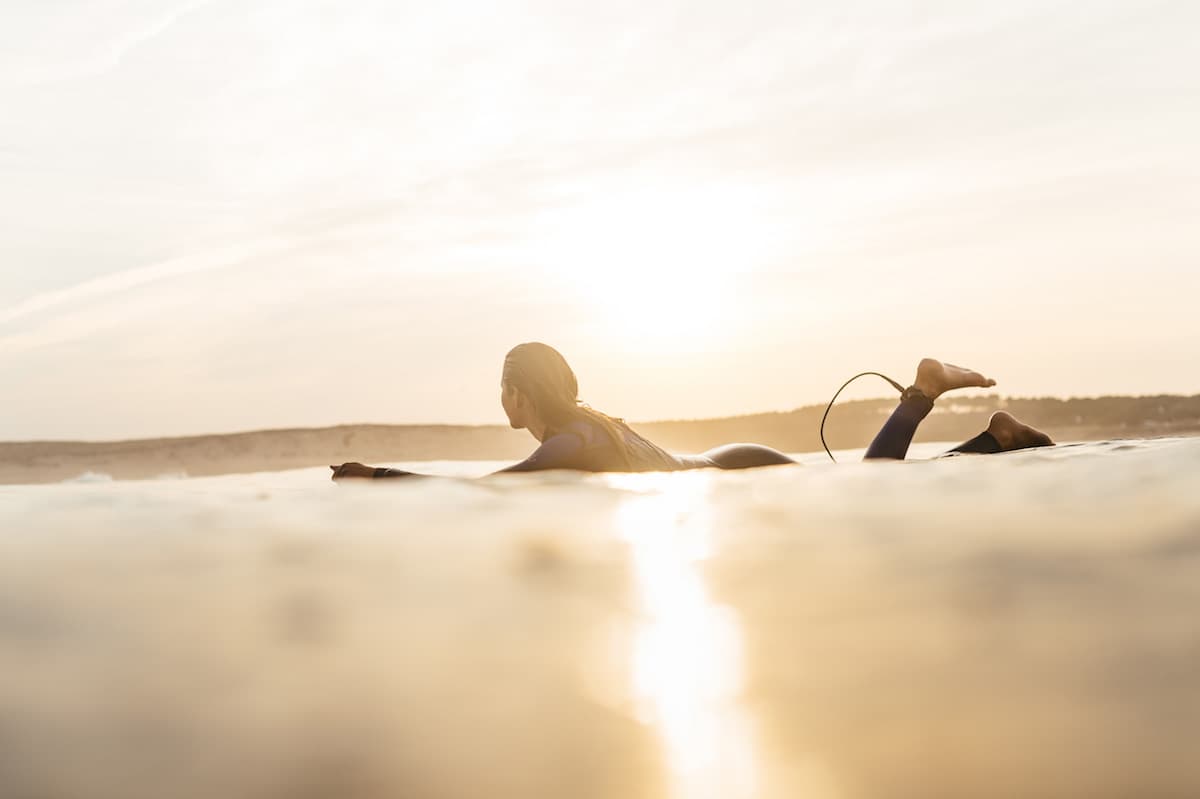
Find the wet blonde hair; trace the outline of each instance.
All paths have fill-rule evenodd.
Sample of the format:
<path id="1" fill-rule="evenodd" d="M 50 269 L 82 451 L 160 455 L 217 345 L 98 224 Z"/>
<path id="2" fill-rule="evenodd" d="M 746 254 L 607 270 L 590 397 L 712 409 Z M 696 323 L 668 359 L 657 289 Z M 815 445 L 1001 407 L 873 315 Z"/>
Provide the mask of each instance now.
<path id="1" fill-rule="evenodd" d="M 549 433 L 559 432 L 572 421 L 580 420 L 593 424 L 608 437 L 625 466 L 631 470 L 667 469 L 674 464 L 673 456 L 630 430 L 623 419 L 611 417 L 579 401 L 578 381 L 571 367 L 557 350 L 541 342 L 528 342 L 517 345 L 506 355 L 501 382 L 516 389 L 529 400 L 546 423 Z"/>

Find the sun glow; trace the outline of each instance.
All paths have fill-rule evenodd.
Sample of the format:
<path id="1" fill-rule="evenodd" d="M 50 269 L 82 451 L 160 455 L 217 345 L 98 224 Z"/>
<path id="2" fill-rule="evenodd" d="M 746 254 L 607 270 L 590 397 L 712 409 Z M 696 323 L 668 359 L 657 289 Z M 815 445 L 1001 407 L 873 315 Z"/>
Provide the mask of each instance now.
<path id="1" fill-rule="evenodd" d="M 606 336 L 621 335 L 648 348 L 695 349 L 725 332 L 744 315 L 739 281 L 760 264 L 774 237 L 770 225 L 758 211 L 760 195 L 743 187 L 722 185 L 689 187 L 654 186 L 597 191 L 584 201 L 540 214 L 534 246 L 541 266 L 588 310 L 589 321 L 603 328 Z"/>

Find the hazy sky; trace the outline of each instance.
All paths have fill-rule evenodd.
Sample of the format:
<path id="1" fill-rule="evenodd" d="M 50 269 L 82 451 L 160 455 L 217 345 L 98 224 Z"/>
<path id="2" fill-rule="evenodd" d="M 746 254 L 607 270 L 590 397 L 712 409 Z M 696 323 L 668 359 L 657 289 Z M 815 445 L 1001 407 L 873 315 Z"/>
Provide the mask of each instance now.
<path id="1" fill-rule="evenodd" d="M 504 352 L 531 338 L 555 344 L 577 368 L 584 400 L 634 421 L 777 410 L 823 401 L 853 372 L 876 368 L 906 379 L 923 354 L 979 367 L 1016 396 L 1200 391 L 1200 2 L 625 2 L 445 2 L 254 0 L 0 0 L 0 439 L 133 437 L 356 422 L 502 422 L 497 383 Z"/>

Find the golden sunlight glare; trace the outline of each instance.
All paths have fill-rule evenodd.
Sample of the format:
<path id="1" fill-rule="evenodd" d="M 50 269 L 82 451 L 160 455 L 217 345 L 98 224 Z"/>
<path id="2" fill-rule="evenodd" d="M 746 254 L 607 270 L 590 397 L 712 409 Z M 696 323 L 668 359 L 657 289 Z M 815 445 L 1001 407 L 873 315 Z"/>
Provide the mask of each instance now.
<path id="1" fill-rule="evenodd" d="M 759 265 L 772 237 L 769 226 L 756 211 L 758 195 L 746 187 L 734 185 L 652 186 L 597 190 L 579 203 L 541 213 L 533 246 L 536 260 L 582 304 L 594 323 L 651 349 L 690 350 L 701 347 L 745 314 L 737 280 Z"/>
<path id="2" fill-rule="evenodd" d="M 617 532 L 630 546 L 641 607 L 641 622 L 635 632 L 631 657 L 633 689 L 639 717 L 658 731 L 674 789 L 674 797 L 735 799 L 756 795 L 757 773 L 753 730 L 740 703 L 742 683 L 742 643 L 737 615 L 730 609 L 711 602 L 699 566 L 711 554 L 711 515 L 708 508 L 708 479 L 671 480 L 661 491 L 624 500 L 617 513 Z"/>

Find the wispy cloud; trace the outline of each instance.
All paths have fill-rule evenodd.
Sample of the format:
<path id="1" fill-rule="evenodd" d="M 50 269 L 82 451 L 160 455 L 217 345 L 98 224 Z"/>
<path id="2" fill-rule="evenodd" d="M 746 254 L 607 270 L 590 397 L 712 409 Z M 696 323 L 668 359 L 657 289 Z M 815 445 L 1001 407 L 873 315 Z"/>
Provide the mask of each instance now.
<path id="1" fill-rule="evenodd" d="M 1163 2 L 1148 10 L 1124 1 L 898 4 L 858 0 L 834 6 L 781 0 L 561 3 L 467 0 L 425 3 L 244 0 L 205 7 L 205 0 L 81 0 L 71 3 L 10 3 L 0 14 L 0 213 L 5 229 L 0 251 L 0 355 L 27 392 L 26 415 L 105 379 L 108 353 L 120 362 L 111 379 L 188 400 L 172 383 L 220 375 L 231 394 L 302 384 L 293 411 L 301 421 L 327 370 L 345 383 L 369 381 L 394 356 L 425 380 L 419 393 L 394 382 L 406 418 L 432 420 L 452 413 L 443 396 L 454 393 L 456 419 L 491 419 L 492 398 L 469 398 L 461 386 L 494 381 L 491 351 L 511 338 L 549 338 L 594 369 L 589 384 L 625 386 L 635 402 L 608 395 L 635 418 L 789 406 L 811 400 L 852 361 L 867 366 L 948 340 L 1013 375 L 1052 369 L 1044 343 L 1065 330 L 1102 330 L 1133 289 L 1114 290 L 1124 269 L 1157 295 L 1136 343 L 1122 330 L 1124 361 L 1040 391 L 1086 391 L 1117 374 L 1150 390 L 1154 346 L 1200 336 L 1189 303 L 1194 277 L 1198 122 L 1189 103 L 1200 87 L 1200 56 L 1192 41 L 1200 5 Z M 744 305 L 743 324 L 711 325 L 713 362 L 696 360 L 650 398 L 633 385 L 660 367 L 649 341 L 621 349 L 625 317 L 698 314 L 670 283 L 730 285 L 720 300 Z M 131 399 L 122 430 L 147 424 Z M 233 399 L 222 418 L 242 427 Z M 163 371 L 189 358 L 194 372 Z M 767 365 L 803 359 L 795 371 Z"/>
<path id="2" fill-rule="evenodd" d="M 192 12 L 212 2 L 212 0 L 190 0 L 167 10 L 156 9 L 139 19 L 131 18 L 119 8 L 100 8 L 81 4 L 70 10 L 56 9 L 53 15 L 36 34 L 23 26 L 14 26 L 12 33 L 24 36 L 23 47 L 9 42 L 7 63 L 0 71 L 0 85 L 36 87 L 54 83 L 98 76 L 118 66 L 133 51 L 163 34 Z M 123 23 L 123 29 L 95 41 L 95 19 L 93 15 L 106 15 Z"/>
<path id="3" fill-rule="evenodd" d="M 83 282 L 64 289 L 39 294 L 0 311 L 0 325 L 11 324 L 31 316 L 74 304 L 103 298 L 153 283 L 196 273 L 235 266 L 251 257 L 267 255 L 295 246 L 295 242 L 288 237 L 262 239 L 252 243 L 235 245 L 221 250 L 183 256 L 156 264 L 130 269 Z"/>

